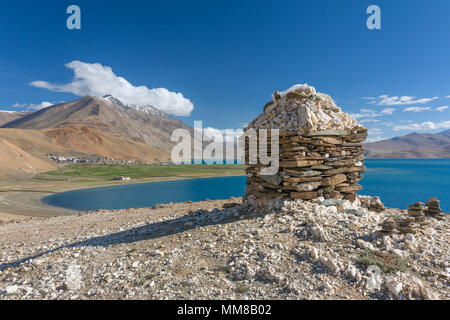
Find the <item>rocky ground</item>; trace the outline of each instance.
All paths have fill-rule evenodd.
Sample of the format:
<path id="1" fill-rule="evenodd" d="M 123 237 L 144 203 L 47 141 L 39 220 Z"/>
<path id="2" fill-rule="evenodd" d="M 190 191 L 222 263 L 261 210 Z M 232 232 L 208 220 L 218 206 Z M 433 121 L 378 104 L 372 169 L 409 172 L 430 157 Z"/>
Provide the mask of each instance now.
<path id="1" fill-rule="evenodd" d="M 397 218 L 407 212 L 403 210 L 391 209 L 378 213 L 361 204 L 351 205 L 348 201 L 319 203 L 296 201 L 266 214 L 256 214 L 251 208 L 231 203 L 241 203 L 241 199 L 234 198 L 226 200 L 160 205 L 150 208 L 92 212 L 70 216 L 12 222 L 0 226 L 0 300 L 7 299 L 450 299 L 449 273 L 449 252 L 450 230 L 448 217 L 441 221 L 430 217 L 431 223 L 419 229 L 416 234 L 381 234 L 379 226 L 387 216 Z"/>

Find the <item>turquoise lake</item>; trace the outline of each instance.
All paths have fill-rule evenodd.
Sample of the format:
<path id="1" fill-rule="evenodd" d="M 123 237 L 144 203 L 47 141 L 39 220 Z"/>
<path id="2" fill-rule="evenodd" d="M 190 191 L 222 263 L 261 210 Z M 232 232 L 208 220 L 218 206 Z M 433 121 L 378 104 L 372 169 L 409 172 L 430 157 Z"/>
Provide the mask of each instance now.
<path id="1" fill-rule="evenodd" d="M 246 177 L 220 177 L 218 178 L 210 178 L 133 184 L 72 191 L 53 195 L 44 198 L 43 202 L 50 205 L 82 211 L 105 209 L 116 209 L 146 207 L 161 203 L 223 199 L 233 196 L 244 196 Z M 441 206 L 444 211 L 450 211 L 450 159 L 368 159 L 365 164 L 368 168 L 364 178 L 361 182 L 363 189 L 359 194 L 364 195 L 378 195 L 386 206 L 400 208 L 404 208 L 415 201 L 425 201 L 434 195 L 441 200 Z"/>

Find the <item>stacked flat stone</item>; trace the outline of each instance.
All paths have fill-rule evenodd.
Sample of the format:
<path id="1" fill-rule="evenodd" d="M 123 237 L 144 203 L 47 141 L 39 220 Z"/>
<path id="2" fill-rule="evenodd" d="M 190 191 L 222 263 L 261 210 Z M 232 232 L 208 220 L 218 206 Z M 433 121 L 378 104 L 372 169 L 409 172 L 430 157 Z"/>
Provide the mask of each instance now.
<path id="1" fill-rule="evenodd" d="M 427 208 L 424 212 L 425 215 L 433 217 L 437 219 L 443 219 L 444 217 L 443 212 L 440 207 L 440 200 L 435 197 L 433 197 L 426 201 L 426 204 Z"/>
<path id="2" fill-rule="evenodd" d="M 424 220 L 425 215 L 423 211 L 427 209 L 427 207 L 421 202 L 416 202 L 412 205 L 407 206 L 408 210 L 408 216 L 409 216 L 414 218 L 416 222 L 419 222 Z"/>
<path id="3" fill-rule="evenodd" d="M 416 232 L 418 227 L 419 227 L 415 222 L 415 217 L 404 217 L 406 218 L 399 219 L 398 222 L 398 226 L 397 228 L 400 233 L 414 233 Z"/>
<path id="4" fill-rule="evenodd" d="M 414 217 L 403 217 L 396 220 L 391 217 L 383 221 L 381 228 L 380 232 L 389 234 L 394 233 L 411 233 L 413 234 L 417 232 L 421 226 L 421 224 L 417 223 Z"/>
<path id="5" fill-rule="evenodd" d="M 385 219 L 381 225 L 382 229 L 381 230 L 382 233 L 392 233 L 395 231 L 396 227 L 396 223 L 394 219 L 392 218 L 387 218 L 386 221 Z"/>
<path id="6" fill-rule="evenodd" d="M 316 93 L 314 88 L 304 85 L 297 85 L 282 93 L 275 92 L 273 96 L 274 100 L 265 106 L 265 112 L 252 122 L 244 131 L 252 129 L 279 129 L 279 170 L 275 175 L 267 176 L 261 175 L 262 163 L 250 164 L 246 171 L 247 175 L 247 186 L 244 201 L 261 203 L 259 200 L 280 198 L 309 200 L 321 197 L 328 199 L 345 199 L 355 201 L 357 191 L 362 189 L 358 182 L 363 176 L 365 170 L 364 164 L 364 148 L 362 142 L 367 138 L 367 129 L 363 127 L 355 120 L 336 106 L 330 97 L 321 93 Z M 271 150 L 270 130 L 268 131 L 267 151 Z M 250 152 L 248 143 L 246 143 L 246 163 L 248 163 Z"/>
<path id="7" fill-rule="evenodd" d="M 378 196 L 370 197 L 372 196 L 359 196 L 360 201 L 362 206 L 366 207 L 367 208 L 371 211 L 373 211 L 379 213 L 385 211 L 385 207 Z"/>

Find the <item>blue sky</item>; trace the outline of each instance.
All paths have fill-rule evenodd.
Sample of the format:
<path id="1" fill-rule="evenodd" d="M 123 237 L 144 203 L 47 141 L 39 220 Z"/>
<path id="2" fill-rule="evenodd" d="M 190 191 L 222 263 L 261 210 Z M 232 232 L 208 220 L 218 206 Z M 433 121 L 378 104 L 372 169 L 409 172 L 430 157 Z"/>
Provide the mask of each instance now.
<path id="1" fill-rule="evenodd" d="M 137 98 L 138 102 L 152 96 L 154 88 L 166 88 L 160 101 L 164 109 L 171 100 L 178 107 L 168 110 L 191 126 L 194 120 L 203 120 L 203 125 L 222 129 L 239 127 L 255 118 L 275 90 L 283 90 L 297 83 L 308 83 L 320 91 L 331 95 L 343 110 L 356 115 L 370 130 L 371 140 L 402 135 L 415 131 L 438 132 L 450 128 L 450 98 L 450 37 L 450 0 L 420 1 L 347 0 L 343 1 L 244 1 L 93 1 L 75 0 L 71 1 L 1 1 L 0 6 L 0 110 L 18 110 L 47 106 L 43 102 L 54 103 L 78 99 L 75 93 L 53 91 L 95 92 L 111 78 L 117 83 L 118 76 L 125 78 L 129 91 L 120 93 Z M 366 26 L 366 7 L 376 3 L 381 9 L 381 30 L 369 30 Z M 66 26 L 66 8 L 74 3 L 81 8 L 81 30 L 68 30 Z M 75 70 L 86 78 L 72 84 Z"/>

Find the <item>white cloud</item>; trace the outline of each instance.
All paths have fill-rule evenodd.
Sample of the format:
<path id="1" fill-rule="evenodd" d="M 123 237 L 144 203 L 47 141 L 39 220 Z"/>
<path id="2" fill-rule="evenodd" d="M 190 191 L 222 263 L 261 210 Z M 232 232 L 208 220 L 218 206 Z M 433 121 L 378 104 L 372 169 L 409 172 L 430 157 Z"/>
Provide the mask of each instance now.
<path id="1" fill-rule="evenodd" d="M 429 107 L 409 107 L 402 110 L 405 112 L 417 112 L 426 111 L 432 109 Z"/>
<path id="2" fill-rule="evenodd" d="M 360 113 L 352 113 L 351 116 L 355 119 L 365 118 L 369 118 L 381 116 L 381 114 L 374 111 L 375 110 L 369 109 L 360 109 Z"/>
<path id="3" fill-rule="evenodd" d="M 375 136 L 377 137 L 368 137 L 366 140 L 367 143 L 375 142 L 378 141 L 387 139 L 380 136 Z"/>
<path id="4" fill-rule="evenodd" d="M 30 104 L 27 108 L 27 109 L 38 110 L 45 108 L 46 108 L 53 105 L 53 103 L 47 102 L 43 101 L 45 102 L 43 102 L 39 104 Z"/>
<path id="5" fill-rule="evenodd" d="M 449 95 L 444 98 L 450 98 L 450 95 Z"/>
<path id="6" fill-rule="evenodd" d="M 16 104 L 12 105 L 12 108 L 24 108 L 28 105 L 26 104 L 24 104 L 14 103 Z"/>
<path id="7" fill-rule="evenodd" d="M 213 139 L 214 141 L 222 139 L 222 141 L 231 142 L 233 143 L 235 140 L 235 138 L 237 138 L 243 134 L 243 129 L 235 129 L 237 130 L 232 129 L 228 129 L 230 134 L 226 134 L 226 130 L 223 130 L 210 127 L 208 127 L 203 129 L 203 134 Z"/>
<path id="8" fill-rule="evenodd" d="M 375 119 L 363 119 L 359 121 L 362 123 L 376 123 L 380 121 L 381 120 Z"/>
<path id="9" fill-rule="evenodd" d="M 369 128 L 368 131 L 368 137 L 365 141 L 369 143 L 374 142 L 381 140 L 383 140 L 386 138 L 381 137 L 381 134 L 383 134 L 383 130 L 379 128 Z"/>
<path id="10" fill-rule="evenodd" d="M 379 128 L 369 128 L 368 130 L 368 134 L 371 135 L 378 135 L 382 133 L 383 131 Z"/>
<path id="11" fill-rule="evenodd" d="M 403 105 L 418 104 L 423 104 L 438 99 L 438 97 L 415 99 L 418 97 L 412 96 L 393 96 L 391 97 L 387 95 L 381 95 L 378 97 L 365 97 L 364 99 L 370 100 L 372 101 L 368 103 L 370 104 L 375 104 L 381 106 Z"/>
<path id="12" fill-rule="evenodd" d="M 362 108 L 364 109 L 360 109 L 360 113 L 352 113 L 351 116 L 356 119 L 367 118 L 371 118 L 380 117 L 386 115 L 392 115 L 395 110 L 394 108 L 387 108 L 383 109 L 380 113 L 372 109 L 368 109 Z M 364 120 L 361 120 L 362 123 L 367 122 L 378 122 L 378 120 L 362 119 Z"/>
<path id="13" fill-rule="evenodd" d="M 145 86 L 134 86 L 124 78 L 116 75 L 110 67 L 101 65 L 100 63 L 86 63 L 79 61 L 72 61 L 65 66 L 74 71 L 74 81 L 63 85 L 49 83 L 45 81 L 32 81 L 31 85 L 37 87 L 59 92 L 69 92 L 79 96 L 91 95 L 100 97 L 109 94 L 128 104 L 147 105 L 151 105 L 167 113 L 180 116 L 189 116 L 194 108 L 192 102 L 188 99 L 184 98 L 181 93 L 172 92 L 164 88 L 160 88 L 150 89 Z"/>
<path id="14" fill-rule="evenodd" d="M 44 101 L 44 102 L 37 104 L 30 103 L 32 104 L 26 103 L 16 103 L 10 107 L 14 108 L 17 108 L 31 110 L 38 110 L 54 105 L 54 103 L 52 103 Z"/>
<path id="15" fill-rule="evenodd" d="M 438 107 L 437 106 L 436 111 L 441 111 L 441 112 L 449 108 L 447 107 L 449 106 L 440 106 L 442 107 Z"/>
<path id="16" fill-rule="evenodd" d="M 406 130 L 429 130 L 442 129 L 446 129 L 450 128 L 450 121 L 445 121 L 437 123 L 432 122 L 430 121 L 426 121 L 428 122 L 418 123 L 411 123 L 407 125 L 394 126 L 393 130 L 395 131 Z"/>
<path id="17" fill-rule="evenodd" d="M 386 108 L 380 113 L 388 115 L 392 115 L 395 110 L 394 108 Z"/>

